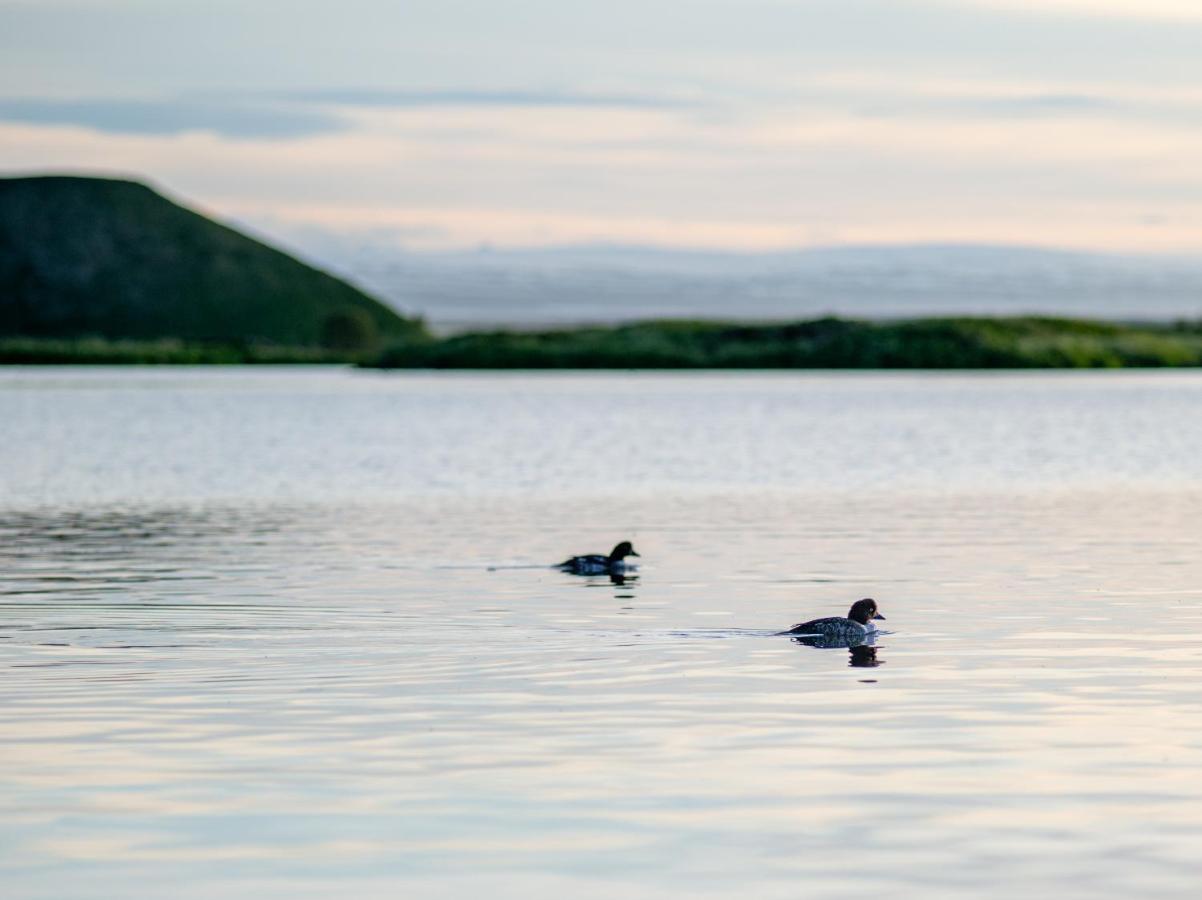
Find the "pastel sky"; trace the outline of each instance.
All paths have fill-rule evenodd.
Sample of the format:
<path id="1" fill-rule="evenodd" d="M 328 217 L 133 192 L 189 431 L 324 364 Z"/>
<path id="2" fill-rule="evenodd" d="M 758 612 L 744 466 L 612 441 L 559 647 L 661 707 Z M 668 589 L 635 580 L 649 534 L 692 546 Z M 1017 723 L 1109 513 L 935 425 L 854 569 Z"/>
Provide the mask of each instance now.
<path id="1" fill-rule="evenodd" d="M 414 249 L 604 243 L 760 249 L 855 243 L 994 242 L 1103 249 L 1189 251 L 1202 248 L 1202 5 L 1190 0 L 390 0 L 0 0 L 0 172 L 68 171 L 135 174 L 208 211 L 283 233 L 298 227 L 371 234 Z"/>

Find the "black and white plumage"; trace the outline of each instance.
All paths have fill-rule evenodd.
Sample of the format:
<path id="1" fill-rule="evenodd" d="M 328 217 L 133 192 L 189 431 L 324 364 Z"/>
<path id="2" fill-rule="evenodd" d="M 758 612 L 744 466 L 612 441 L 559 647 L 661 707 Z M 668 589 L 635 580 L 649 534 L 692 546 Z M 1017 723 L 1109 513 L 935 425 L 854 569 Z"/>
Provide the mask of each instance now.
<path id="1" fill-rule="evenodd" d="M 633 548 L 629 541 L 623 541 L 616 545 L 609 555 L 597 554 L 574 556 L 554 567 L 578 575 L 620 574 L 632 567 L 624 561 L 631 556 L 641 556 Z"/>
<path id="2" fill-rule="evenodd" d="M 781 634 L 819 638 L 824 645 L 836 646 L 854 642 L 861 643 L 877 631 L 872 620 L 885 620 L 884 616 L 879 613 L 876 601 L 868 597 L 854 603 L 850 609 L 847 617 L 831 617 L 816 619 L 795 625 Z"/>

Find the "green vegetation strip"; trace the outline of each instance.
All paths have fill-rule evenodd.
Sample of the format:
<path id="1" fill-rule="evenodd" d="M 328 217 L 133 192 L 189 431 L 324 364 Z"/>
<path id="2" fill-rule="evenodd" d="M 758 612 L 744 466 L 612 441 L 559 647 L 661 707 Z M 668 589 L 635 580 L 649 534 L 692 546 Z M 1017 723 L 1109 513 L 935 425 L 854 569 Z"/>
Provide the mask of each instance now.
<path id="1" fill-rule="evenodd" d="M 975 369 L 1173 367 L 1202 366 L 1202 323 L 1126 324 L 1055 318 L 1024 317 L 1020 318 L 952 318 L 875 322 L 829 318 L 789 324 L 746 324 L 682 321 L 657 321 L 614 327 L 595 327 L 534 332 L 503 331 L 462 334 L 439 338 L 420 333 L 379 353 L 331 348 L 282 346 L 260 343 L 201 343 L 167 339 L 147 341 L 101 339 L 0 338 L 0 364 L 259 364 L 350 363 L 381 368 L 485 369 Z"/>
<path id="2" fill-rule="evenodd" d="M 893 322 L 875 322 L 829 318 L 789 324 L 744 324 L 686 321 L 655 321 L 616 327 L 596 327 L 534 332 L 499 331 L 413 339 L 393 345 L 368 365 L 384 368 L 494 369 L 595 369 L 618 368 L 659 369 L 796 369 L 819 368 L 882 369 L 1096 368 L 1202 366 L 1202 324 L 1140 325 L 1041 317 L 1013 318 L 938 318 Z"/>
<path id="3" fill-rule="evenodd" d="M 0 364 L 119 365 L 169 364 L 184 365 L 207 364 L 279 364 L 350 363 L 363 361 L 362 355 L 329 349 L 252 344 L 210 343 L 192 343 L 171 339 L 139 341 L 96 338 L 62 339 L 9 337 L 0 339 Z"/>

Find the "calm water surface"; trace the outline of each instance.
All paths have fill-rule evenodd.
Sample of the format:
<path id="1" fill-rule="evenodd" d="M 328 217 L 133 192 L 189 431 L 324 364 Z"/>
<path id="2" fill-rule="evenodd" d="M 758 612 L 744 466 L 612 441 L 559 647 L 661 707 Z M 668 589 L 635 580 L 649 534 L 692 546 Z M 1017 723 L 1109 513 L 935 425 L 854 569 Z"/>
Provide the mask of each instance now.
<path id="1" fill-rule="evenodd" d="M 771 374 L 423 375 L 320 370 L 0 369 L 0 873 L 6 898 L 309 897 L 536 898 L 823 897 L 1192 897 L 1202 872 L 1202 373 L 980 375 Z M 890 629 L 869 655 L 802 647 L 771 633 L 806 617 L 842 613 L 859 596 L 877 597 Z M 645 564 L 627 584 L 569 576 L 544 567 L 572 552 L 603 551 L 620 538 L 632 538 Z"/>

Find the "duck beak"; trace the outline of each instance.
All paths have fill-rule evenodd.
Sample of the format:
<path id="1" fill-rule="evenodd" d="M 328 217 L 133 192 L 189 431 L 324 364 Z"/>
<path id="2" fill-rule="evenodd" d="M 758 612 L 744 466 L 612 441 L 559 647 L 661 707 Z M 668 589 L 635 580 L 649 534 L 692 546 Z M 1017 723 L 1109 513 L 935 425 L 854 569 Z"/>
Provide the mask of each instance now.
<path id="1" fill-rule="evenodd" d="M 872 616 L 873 619 L 885 620 L 887 618 L 882 615 L 879 612 Z"/>
<path id="2" fill-rule="evenodd" d="M 641 554 L 640 554 L 632 549 L 629 554 L 630 556 L 641 557 Z"/>

